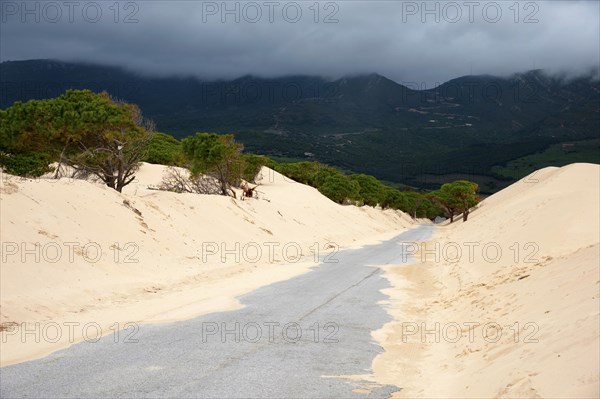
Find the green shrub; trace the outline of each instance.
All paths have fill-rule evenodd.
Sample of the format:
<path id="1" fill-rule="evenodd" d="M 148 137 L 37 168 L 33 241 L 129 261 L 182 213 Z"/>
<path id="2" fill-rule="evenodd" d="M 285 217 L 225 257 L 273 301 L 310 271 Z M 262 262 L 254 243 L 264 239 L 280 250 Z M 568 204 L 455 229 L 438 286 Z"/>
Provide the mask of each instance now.
<path id="1" fill-rule="evenodd" d="M 269 160 L 266 156 L 263 156 L 249 153 L 245 153 L 241 155 L 241 159 L 243 163 L 243 171 L 242 176 L 244 180 L 254 183 L 258 174 L 263 166 L 267 164 Z"/>
<path id="2" fill-rule="evenodd" d="M 25 177 L 38 177 L 53 170 L 48 166 L 52 161 L 47 154 L 34 153 L 12 154 L 7 154 L 3 152 L 0 152 L 0 166 L 8 173 L 14 175 Z"/>
<path id="3" fill-rule="evenodd" d="M 362 202 L 366 205 L 373 206 L 377 206 L 382 199 L 382 195 L 386 187 L 378 180 L 375 177 L 363 174 L 355 174 L 350 176 L 350 179 L 356 182 L 359 186 L 359 197 Z"/>
<path id="4" fill-rule="evenodd" d="M 334 175 L 329 178 L 318 188 L 321 193 L 333 201 L 342 204 L 355 200 L 359 197 L 359 190 L 360 188 L 357 182 L 353 181 L 346 176 L 342 175 Z"/>
<path id="5" fill-rule="evenodd" d="M 299 162 L 297 163 L 281 164 L 277 166 L 277 171 L 282 174 L 289 178 L 294 180 L 299 183 L 306 184 L 315 187 L 314 177 L 321 167 L 321 165 L 317 162 Z"/>
<path id="6" fill-rule="evenodd" d="M 154 164 L 159 164 L 171 166 L 183 166 L 184 161 L 181 142 L 172 136 L 158 132 L 153 134 L 153 136 L 146 149 L 146 154 L 143 161 Z"/>
<path id="7" fill-rule="evenodd" d="M 385 187 L 381 195 L 380 206 L 384 209 L 389 208 L 394 209 L 398 209 L 402 210 L 405 206 L 406 202 L 402 192 L 394 188 L 390 187 Z"/>

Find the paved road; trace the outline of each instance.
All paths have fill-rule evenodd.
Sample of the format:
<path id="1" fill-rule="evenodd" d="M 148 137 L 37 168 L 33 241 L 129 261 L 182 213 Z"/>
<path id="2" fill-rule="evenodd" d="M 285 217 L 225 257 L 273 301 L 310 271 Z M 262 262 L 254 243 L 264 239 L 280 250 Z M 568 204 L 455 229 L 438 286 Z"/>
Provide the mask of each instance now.
<path id="1" fill-rule="evenodd" d="M 402 259 L 402 242 L 429 238 L 433 226 L 420 226 L 378 245 L 337 253 L 338 263 L 323 263 L 306 274 L 259 289 L 240 298 L 245 307 L 236 311 L 210 314 L 188 321 L 157 325 L 141 325 L 136 335 L 137 343 L 125 343 L 123 334 L 116 344 L 110 335 L 95 343 L 81 343 L 38 360 L 0 368 L 0 397 L 84 398 L 122 397 L 233 398 L 342 398 L 387 397 L 402 387 L 382 386 L 375 389 L 368 395 L 351 392 L 357 385 L 340 378 L 327 378 L 322 376 L 367 374 L 373 359 L 382 349 L 372 340 L 371 333 L 390 320 L 388 314 L 377 302 L 386 298 L 379 290 L 390 286 L 377 266 L 392 263 L 400 263 Z M 301 328 L 302 336 L 296 338 Z M 223 335 L 225 329 L 232 331 Z"/>

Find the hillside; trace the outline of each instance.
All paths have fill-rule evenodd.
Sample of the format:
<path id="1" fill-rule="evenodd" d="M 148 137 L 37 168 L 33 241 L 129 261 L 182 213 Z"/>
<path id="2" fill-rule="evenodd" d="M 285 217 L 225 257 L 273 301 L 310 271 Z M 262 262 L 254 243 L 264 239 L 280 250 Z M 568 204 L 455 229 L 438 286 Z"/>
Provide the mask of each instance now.
<path id="1" fill-rule="evenodd" d="M 88 88 L 108 91 L 116 97 L 138 104 L 146 115 L 154 119 L 159 130 L 183 137 L 198 131 L 233 132 L 249 151 L 286 159 L 314 159 L 352 171 L 371 174 L 383 180 L 431 189 L 440 182 L 461 178 L 477 181 L 484 193 L 494 192 L 514 181 L 514 176 L 497 172 L 499 168 L 511 161 L 542 152 L 552 145 L 569 144 L 569 161 L 600 162 L 600 140 L 590 144 L 598 150 L 590 154 L 571 144 L 588 139 L 584 147 L 590 148 L 589 139 L 600 139 L 600 82 L 584 78 L 570 80 L 548 76 L 538 70 L 503 78 L 491 76 L 464 76 L 425 90 L 416 82 L 397 83 L 377 74 L 350 77 L 329 81 L 319 77 L 297 76 L 269 79 L 248 76 L 230 81 L 205 82 L 194 78 L 155 78 L 145 77 L 114 67 L 37 60 L 33 61 L 5 62 L 0 65 L 2 88 L 0 107 L 5 108 L 17 100 L 55 97 L 68 88 Z M 568 163 L 538 156 L 526 165 L 518 177 L 544 166 Z"/>
<path id="2" fill-rule="evenodd" d="M 236 297 L 260 287 L 307 271 L 326 255 L 334 256 L 338 249 L 361 245 L 394 235 L 413 224 L 413 220 L 400 212 L 337 205 L 312 188 L 292 181 L 267 168 L 262 169 L 263 179 L 256 198 L 242 201 L 223 196 L 169 193 L 147 188 L 160 182 L 165 166 L 143 164 L 136 180 L 121 194 L 103 185 L 80 180 L 31 180 L 4 175 L 0 181 L 0 231 L 3 259 L 0 270 L 0 319 L 3 329 L 8 329 L 11 323 L 79 323 L 78 329 L 88 323 L 97 323 L 105 333 L 112 333 L 109 327 L 117 323 L 176 320 L 238 307 Z M 40 342 L 6 334 L 1 353 L 2 365 L 44 355 L 70 343 L 66 334 L 53 343 L 43 338 Z M 76 336 L 83 337 L 82 333 L 76 329 Z"/>
<path id="3" fill-rule="evenodd" d="M 422 251 L 420 261 L 409 267 L 390 267 L 386 272 L 397 288 L 386 291 L 392 298 L 389 312 L 397 319 L 374 334 L 387 351 L 374 361 L 375 379 L 380 383 L 403 382 L 405 387 L 397 397 L 597 397 L 600 392 L 599 367 L 600 339 L 599 323 L 600 283 L 600 165 L 574 164 L 560 168 L 548 168 L 538 171 L 483 201 L 467 222 L 440 227 L 436 235 L 422 247 L 433 252 L 428 254 Z M 413 335 L 406 325 L 407 321 L 418 323 L 419 329 Z M 432 332 L 423 336 L 420 323 L 425 323 Z M 439 323 L 437 341 L 435 335 L 435 323 Z M 468 244 L 474 249 L 471 257 Z M 436 245 L 439 259 L 435 260 Z"/>

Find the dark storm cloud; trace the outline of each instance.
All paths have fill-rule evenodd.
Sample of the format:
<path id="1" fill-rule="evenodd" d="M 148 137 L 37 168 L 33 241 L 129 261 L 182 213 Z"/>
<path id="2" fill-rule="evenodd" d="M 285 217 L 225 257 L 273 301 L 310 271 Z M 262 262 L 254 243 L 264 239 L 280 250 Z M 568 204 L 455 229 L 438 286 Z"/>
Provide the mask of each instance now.
<path id="1" fill-rule="evenodd" d="M 553 72 L 582 73 L 599 66 L 600 38 L 599 2 L 520 2 L 458 1 L 454 2 L 360 1 L 320 2 L 316 8 L 313 1 L 284 2 L 270 1 L 245 2 L 143 1 L 121 2 L 116 8 L 113 1 L 48 1 L 40 2 L 2 1 L 1 6 L 0 48 L 2 61 L 45 58 L 119 65 L 147 73 L 193 75 L 208 79 L 236 77 L 247 74 L 271 77 L 293 74 L 312 74 L 335 78 L 343 75 L 376 72 L 400 82 L 422 83 L 428 86 L 465 74 L 506 74 L 542 67 Z"/>

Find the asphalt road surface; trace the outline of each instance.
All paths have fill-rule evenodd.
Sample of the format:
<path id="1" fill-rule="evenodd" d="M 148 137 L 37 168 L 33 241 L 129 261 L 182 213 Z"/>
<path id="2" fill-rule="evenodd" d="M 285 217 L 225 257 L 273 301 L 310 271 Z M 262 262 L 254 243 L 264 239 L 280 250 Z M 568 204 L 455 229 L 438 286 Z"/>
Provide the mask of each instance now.
<path id="1" fill-rule="evenodd" d="M 38 360 L 0 368 L 0 396 L 4 398 L 19 397 L 53 398 L 136 398 L 141 397 L 206 398 L 386 398 L 402 386 L 381 386 L 373 388 L 369 394 L 352 392 L 361 383 L 334 376 L 368 374 L 374 357 L 383 350 L 371 337 L 371 332 L 382 327 L 390 318 L 379 302 L 387 298 L 379 290 L 390 286 L 378 266 L 400 263 L 405 259 L 402 243 L 430 238 L 434 226 L 424 225 L 405 232 L 390 240 L 377 245 L 336 253 L 337 263 L 322 263 L 309 272 L 295 278 L 264 287 L 239 298 L 245 307 L 235 311 L 209 314 L 187 321 L 156 325 L 141 325 L 136 332 L 132 328 L 121 332 L 117 344 L 112 334 L 94 343 L 82 342 Z M 138 342 L 124 342 L 127 335 L 134 333 L 129 340 Z"/>

